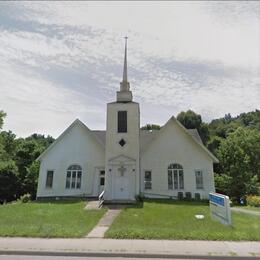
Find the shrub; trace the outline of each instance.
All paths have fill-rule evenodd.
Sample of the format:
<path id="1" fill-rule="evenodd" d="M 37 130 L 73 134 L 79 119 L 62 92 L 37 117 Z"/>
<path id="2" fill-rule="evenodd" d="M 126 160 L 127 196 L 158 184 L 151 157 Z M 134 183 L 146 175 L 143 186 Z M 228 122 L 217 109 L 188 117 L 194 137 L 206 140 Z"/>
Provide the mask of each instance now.
<path id="1" fill-rule="evenodd" d="M 17 176 L 18 174 L 18 170 L 13 160 L 2 161 L 0 157 L 0 204 L 2 203 L 11 201 L 16 199 L 18 194 L 17 193 L 18 180 Z"/>
<path id="2" fill-rule="evenodd" d="M 27 202 L 31 201 L 31 196 L 28 192 L 27 194 L 25 194 L 20 197 L 20 201 L 23 203 L 27 203 Z"/>
<path id="3" fill-rule="evenodd" d="M 143 202 L 143 201 L 145 197 L 143 193 L 141 191 L 139 194 L 135 196 L 136 201 Z"/>
<path id="4" fill-rule="evenodd" d="M 178 199 L 181 200 L 183 199 L 183 192 L 178 192 Z"/>
<path id="5" fill-rule="evenodd" d="M 186 192 L 185 195 L 186 200 L 191 200 L 192 198 L 191 192 Z"/>
<path id="6" fill-rule="evenodd" d="M 251 206 L 260 207 L 260 196 L 254 195 L 250 195 L 246 196 L 246 198 L 247 204 Z"/>
<path id="7" fill-rule="evenodd" d="M 200 201 L 198 200 L 202 200 L 201 199 L 200 193 L 195 193 L 195 200 Z"/>

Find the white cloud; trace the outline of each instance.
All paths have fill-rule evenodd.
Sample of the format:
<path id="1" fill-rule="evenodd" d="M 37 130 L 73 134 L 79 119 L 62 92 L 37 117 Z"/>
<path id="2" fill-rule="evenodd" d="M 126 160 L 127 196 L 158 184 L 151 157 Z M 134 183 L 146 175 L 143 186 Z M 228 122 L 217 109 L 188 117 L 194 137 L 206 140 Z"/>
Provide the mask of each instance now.
<path id="1" fill-rule="evenodd" d="M 259 32 L 260 18 L 253 12 L 250 20 L 245 16 L 240 16 L 240 20 L 236 19 L 236 15 L 241 13 L 241 9 L 237 8 L 238 4 L 221 3 L 222 9 L 220 10 L 237 21 L 234 23 L 230 23 L 222 24 L 223 17 L 219 11 L 220 5 L 198 2 L 120 2 L 98 2 L 86 3 L 82 2 L 46 3 L 39 4 L 30 2 L 22 4 L 31 11 L 22 19 L 31 20 L 50 25 L 55 24 L 62 26 L 76 26 L 80 28 L 84 28 L 88 26 L 103 31 L 102 37 L 99 37 L 99 44 L 104 45 L 104 50 L 111 49 L 113 44 L 118 45 L 119 41 L 115 42 L 115 36 L 119 36 L 125 33 L 130 35 L 130 46 L 136 51 L 140 51 L 149 55 L 155 55 L 161 57 L 176 57 L 180 59 L 195 59 L 213 61 L 219 61 L 229 65 L 259 65 L 259 45 L 260 37 Z M 252 2 L 253 7 L 251 11 L 255 10 L 255 6 L 260 6 Z M 248 13 L 250 8 L 247 8 Z"/>
<path id="2" fill-rule="evenodd" d="M 1 105 L 8 114 L 4 127 L 4 129 L 11 129 L 16 133 L 26 136 L 35 132 L 42 133 L 47 133 L 56 137 L 73 121 L 78 117 L 85 120 L 85 121 L 101 127 L 103 124 L 104 116 L 101 116 L 104 109 L 87 97 L 80 94 L 72 90 L 67 90 L 32 74 L 21 71 L 17 67 L 16 69 L 0 65 L 0 84 L 1 88 L 0 103 Z"/>
<path id="3" fill-rule="evenodd" d="M 155 122 L 164 123 L 170 115 L 176 114 L 182 110 L 193 109 L 208 120 L 214 117 L 218 117 L 230 112 L 234 114 L 259 108 L 260 54 L 260 19 L 256 13 L 260 8 L 260 3 L 189 2 L 15 2 L 0 2 L 0 11 L 0 89 L 2 94 L 0 98 L 0 109 L 7 111 L 8 115 L 5 127 L 13 130 L 20 135 L 26 135 L 35 131 L 56 135 L 77 116 L 82 117 L 91 128 L 105 128 L 105 103 L 113 100 L 121 78 L 123 58 L 123 37 L 126 33 L 129 37 L 129 76 L 135 99 L 142 102 L 142 123 Z M 162 110 L 163 115 L 157 112 L 158 108 Z"/>

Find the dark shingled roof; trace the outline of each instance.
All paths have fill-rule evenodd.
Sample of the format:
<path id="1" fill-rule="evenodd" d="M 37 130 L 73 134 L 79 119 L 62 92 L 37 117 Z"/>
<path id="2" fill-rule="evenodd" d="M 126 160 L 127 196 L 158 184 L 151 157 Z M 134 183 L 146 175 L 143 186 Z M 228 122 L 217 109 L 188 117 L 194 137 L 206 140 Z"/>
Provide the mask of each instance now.
<path id="1" fill-rule="evenodd" d="M 99 139 L 104 146 L 106 142 L 106 131 L 104 130 L 92 130 L 92 131 Z"/>
<path id="2" fill-rule="evenodd" d="M 140 149 L 142 152 L 144 148 L 153 140 L 160 130 L 151 130 L 153 131 L 147 130 L 140 130 Z M 98 137 L 101 142 L 105 147 L 106 139 L 106 131 L 104 130 L 92 130 L 93 133 Z M 202 141 L 197 130 L 198 129 L 187 129 L 189 134 L 195 138 L 195 139 L 201 143 L 202 143 Z"/>

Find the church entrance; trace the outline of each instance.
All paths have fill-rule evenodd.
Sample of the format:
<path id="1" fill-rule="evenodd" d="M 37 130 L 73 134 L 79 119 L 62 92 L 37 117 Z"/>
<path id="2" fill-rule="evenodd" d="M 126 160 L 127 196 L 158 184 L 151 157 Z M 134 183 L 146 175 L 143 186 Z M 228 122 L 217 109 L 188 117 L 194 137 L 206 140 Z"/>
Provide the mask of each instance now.
<path id="1" fill-rule="evenodd" d="M 132 179 L 129 173 L 129 169 L 125 166 L 123 165 L 121 165 L 115 169 L 115 179 L 114 199 L 119 200 L 126 200 L 131 199 L 131 192 L 132 188 L 131 179 Z"/>
<path id="2" fill-rule="evenodd" d="M 133 172 L 133 166 L 131 165 L 123 164 L 113 165 L 112 181 L 112 185 L 113 189 L 112 190 L 112 194 L 113 200 L 134 200 L 135 198 L 135 172 Z"/>
<path id="3" fill-rule="evenodd" d="M 114 158 L 110 160 L 107 169 L 108 174 L 106 174 L 105 195 L 105 200 L 110 201 L 118 201 L 116 202 L 125 201 L 134 201 L 136 192 L 136 161 L 132 158 L 121 155 Z"/>

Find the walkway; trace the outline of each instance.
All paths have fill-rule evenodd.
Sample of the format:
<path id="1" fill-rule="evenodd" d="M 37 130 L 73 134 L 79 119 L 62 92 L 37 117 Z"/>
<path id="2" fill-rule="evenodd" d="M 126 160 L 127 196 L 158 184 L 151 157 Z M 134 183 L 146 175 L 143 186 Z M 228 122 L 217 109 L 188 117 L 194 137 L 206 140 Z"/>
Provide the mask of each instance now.
<path id="1" fill-rule="evenodd" d="M 122 207 L 116 206 L 110 206 L 109 205 L 108 210 L 104 216 L 102 217 L 98 223 L 86 237 L 89 238 L 103 238 L 105 234 L 105 233 L 113 222 L 116 217 L 118 216 L 121 211 Z"/>
<path id="2" fill-rule="evenodd" d="M 102 208 L 98 206 L 100 205 L 100 204 L 98 200 L 91 200 L 93 201 L 88 201 L 85 207 L 86 210 L 92 210 L 94 209 L 97 210 Z"/>
<path id="3" fill-rule="evenodd" d="M 253 215 L 258 216 L 260 217 L 260 211 L 255 211 L 247 209 L 235 207 L 232 207 L 231 210 L 235 212 L 239 212 Z"/>
<path id="4" fill-rule="evenodd" d="M 72 239 L 60 239 L 32 238 L 0 238 L 0 255 L 7 254 L 19 254 L 42 255 L 83 256 L 105 256 L 109 257 L 130 256 L 140 256 L 150 258 L 157 256 L 164 257 L 178 257 L 180 258 L 184 256 L 188 257 L 195 256 L 199 259 L 217 256 L 221 259 L 226 256 L 235 256 L 244 257 L 255 256 L 260 257 L 260 242 L 250 241 L 232 242 L 234 241 L 209 241 L 187 240 L 132 240 L 90 238 Z"/>

